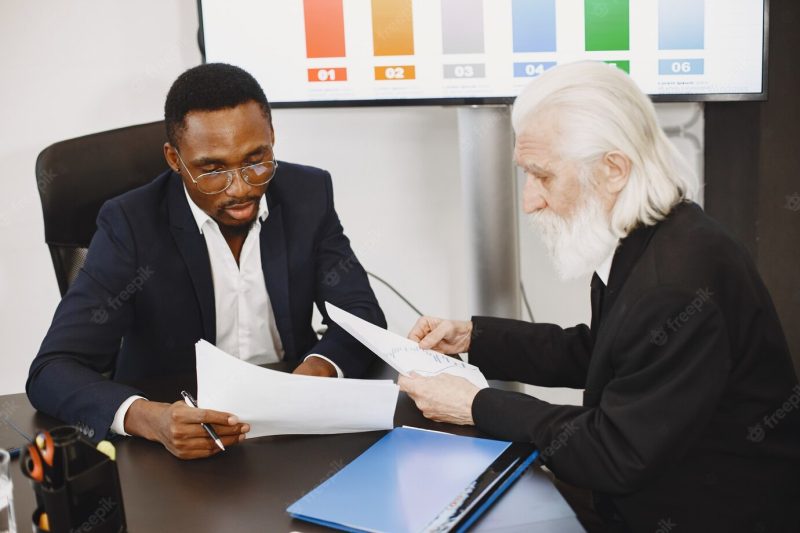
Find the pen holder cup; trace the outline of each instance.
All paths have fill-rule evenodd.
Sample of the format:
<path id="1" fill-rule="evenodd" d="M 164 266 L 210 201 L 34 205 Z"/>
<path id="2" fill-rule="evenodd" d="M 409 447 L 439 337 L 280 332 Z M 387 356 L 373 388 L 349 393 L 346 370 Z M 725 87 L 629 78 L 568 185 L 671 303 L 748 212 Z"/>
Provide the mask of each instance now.
<path id="1" fill-rule="evenodd" d="M 59 487 L 46 487 L 39 483 L 33 483 L 36 496 L 37 508 L 33 515 L 34 531 L 38 531 L 38 521 L 42 512 L 47 512 L 50 533 L 69 533 L 75 531 L 90 533 L 118 533 L 126 531 L 126 525 L 122 495 L 116 463 L 77 434 L 74 438 L 60 439 L 65 436 L 71 437 L 69 430 L 78 431 L 68 425 L 50 431 L 56 444 L 56 462 L 61 458 L 63 471 L 63 481 Z"/>

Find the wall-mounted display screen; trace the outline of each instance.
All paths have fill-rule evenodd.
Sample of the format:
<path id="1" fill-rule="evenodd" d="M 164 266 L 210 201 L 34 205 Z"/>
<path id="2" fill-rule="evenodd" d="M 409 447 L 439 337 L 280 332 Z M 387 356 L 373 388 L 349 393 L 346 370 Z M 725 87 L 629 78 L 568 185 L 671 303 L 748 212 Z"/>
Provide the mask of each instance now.
<path id="1" fill-rule="evenodd" d="M 607 61 L 628 72 L 644 91 L 658 100 L 758 99 L 765 97 L 766 0 L 200 0 L 206 61 L 235 63 L 253 73 L 262 84 L 269 99 L 279 105 L 327 105 L 510 102 L 527 82 L 558 64 L 580 60 Z"/>

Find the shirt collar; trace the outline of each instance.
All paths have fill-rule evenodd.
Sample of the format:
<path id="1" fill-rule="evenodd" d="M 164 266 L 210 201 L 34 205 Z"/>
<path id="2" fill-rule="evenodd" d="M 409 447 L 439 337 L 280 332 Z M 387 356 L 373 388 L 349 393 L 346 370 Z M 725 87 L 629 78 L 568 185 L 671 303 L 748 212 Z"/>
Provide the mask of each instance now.
<path id="1" fill-rule="evenodd" d="M 207 222 L 217 223 L 209 215 L 198 206 L 194 202 L 189 195 L 184 183 L 183 188 L 192 214 L 197 224 L 198 229 L 200 233 L 203 233 L 203 228 Z M 266 219 L 269 213 L 265 195 L 262 195 L 259 201 L 259 204 L 257 220 L 262 221 Z"/>
<path id="2" fill-rule="evenodd" d="M 601 280 L 605 286 L 608 286 L 608 282 L 613 261 L 617 246 L 614 247 L 614 248 L 605 260 L 600 264 L 596 270 L 597 275 Z"/>

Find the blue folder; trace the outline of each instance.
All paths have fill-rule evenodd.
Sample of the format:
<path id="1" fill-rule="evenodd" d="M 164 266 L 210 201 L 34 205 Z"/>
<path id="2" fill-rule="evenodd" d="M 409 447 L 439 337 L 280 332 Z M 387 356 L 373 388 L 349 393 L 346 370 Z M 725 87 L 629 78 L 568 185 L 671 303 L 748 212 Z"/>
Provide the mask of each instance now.
<path id="1" fill-rule="evenodd" d="M 395 428 L 347 466 L 289 507 L 287 511 L 295 518 L 346 531 L 390 532 L 465 531 L 517 478 L 535 459 L 538 453 L 533 446 L 494 440 L 468 437 L 411 428 Z"/>

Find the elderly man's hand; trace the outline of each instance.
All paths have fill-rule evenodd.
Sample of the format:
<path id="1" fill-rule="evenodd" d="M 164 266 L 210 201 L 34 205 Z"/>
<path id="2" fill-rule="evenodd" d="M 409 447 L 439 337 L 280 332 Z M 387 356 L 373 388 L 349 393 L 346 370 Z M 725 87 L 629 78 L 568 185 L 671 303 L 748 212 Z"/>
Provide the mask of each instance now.
<path id="1" fill-rule="evenodd" d="M 412 398 L 425 417 L 438 422 L 443 422 L 461 425 L 474 425 L 472 414 L 472 403 L 480 389 L 466 379 L 448 374 L 443 373 L 433 377 L 422 377 L 414 373 L 409 377 L 400 375 L 398 381 L 400 388 Z"/>
<path id="2" fill-rule="evenodd" d="M 473 325 L 471 321 L 463 321 L 447 320 L 423 315 L 416 323 L 408 335 L 409 339 L 419 343 L 421 348 L 435 350 L 447 354 L 465 353 L 469 350 Z"/>

